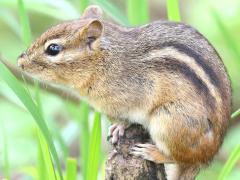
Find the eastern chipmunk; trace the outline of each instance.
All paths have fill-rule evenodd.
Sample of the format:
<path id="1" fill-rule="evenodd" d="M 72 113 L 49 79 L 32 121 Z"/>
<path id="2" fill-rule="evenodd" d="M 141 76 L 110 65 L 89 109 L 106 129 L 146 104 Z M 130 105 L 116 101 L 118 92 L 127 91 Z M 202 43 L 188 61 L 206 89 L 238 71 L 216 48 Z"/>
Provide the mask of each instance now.
<path id="1" fill-rule="evenodd" d="M 152 139 L 155 144 L 138 144 L 131 149 L 131 154 L 142 157 L 156 163 L 165 163 L 167 179 L 194 179 L 199 171 L 199 169 L 211 161 L 221 145 L 227 128 L 231 110 L 231 93 L 230 82 L 223 63 L 215 49 L 211 45 L 197 30 L 185 24 L 165 21 L 158 21 L 142 26 L 134 28 L 124 27 L 102 20 L 102 10 L 97 6 L 90 6 L 85 11 L 81 18 L 77 20 L 64 22 L 51 28 L 41 35 L 18 59 L 18 65 L 25 71 L 45 80 L 73 87 L 94 107 L 107 115 L 117 123 L 110 128 L 113 143 L 117 143 L 119 136 L 124 135 L 124 128 L 127 123 L 138 123 L 148 130 Z"/>

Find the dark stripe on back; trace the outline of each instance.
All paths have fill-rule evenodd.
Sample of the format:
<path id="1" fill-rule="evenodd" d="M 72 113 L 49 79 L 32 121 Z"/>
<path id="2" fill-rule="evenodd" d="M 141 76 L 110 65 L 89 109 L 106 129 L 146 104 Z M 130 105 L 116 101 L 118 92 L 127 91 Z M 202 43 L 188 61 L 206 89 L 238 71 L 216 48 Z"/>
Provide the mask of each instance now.
<path id="1" fill-rule="evenodd" d="M 164 71 L 176 73 L 182 74 L 187 80 L 189 80 L 202 97 L 206 99 L 207 104 L 211 107 L 214 108 L 215 103 L 215 99 L 211 94 L 207 86 L 198 76 L 191 68 L 184 63 L 179 61 L 180 60 L 170 57 L 165 57 L 160 60 L 158 59 L 160 58 L 153 58 L 150 62 L 146 61 L 145 62 L 148 66 L 150 68 L 158 72 L 164 72 Z M 178 80 L 181 81 L 181 79 Z"/>
<path id="2" fill-rule="evenodd" d="M 221 84 L 217 74 L 215 72 L 213 68 L 212 68 L 208 65 L 206 60 L 199 54 L 187 46 L 186 45 L 175 42 L 167 42 L 165 43 L 164 43 L 160 46 L 163 48 L 171 46 L 175 48 L 180 52 L 181 52 L 188 56 L 193 58 L 200 67 L 202 67 L 203 71 L 209 76 L 211 82 L 214 86 L 220 88 L 218 89 L 222 89 L 220 87 Z"/>

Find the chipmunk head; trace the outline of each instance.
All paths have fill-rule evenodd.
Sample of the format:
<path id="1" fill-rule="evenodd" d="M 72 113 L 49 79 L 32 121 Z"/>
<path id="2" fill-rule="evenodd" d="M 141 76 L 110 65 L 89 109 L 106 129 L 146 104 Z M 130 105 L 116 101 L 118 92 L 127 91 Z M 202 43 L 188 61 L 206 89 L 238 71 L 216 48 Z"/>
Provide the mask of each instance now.
<path id="1" fill-rule="evenodd" d="M 103 25 L 101 21 L 102 12 L 100 8 L 96 6 L 90 6 L 85 11 L 79 20 L 66 22 L 56 25 L 45 32 L 23 53 L 18 57 L 18 66 L 27 72 L 43 80 L 69 85 L 71 86 L 76 85 L 75 81 L 77 81 L 77 85 L 84 86 L 89 80 L 96 69 L 96 65 L 102 60 L 102 53 L 100 45 L 100 41 L 103 31 Z"/>

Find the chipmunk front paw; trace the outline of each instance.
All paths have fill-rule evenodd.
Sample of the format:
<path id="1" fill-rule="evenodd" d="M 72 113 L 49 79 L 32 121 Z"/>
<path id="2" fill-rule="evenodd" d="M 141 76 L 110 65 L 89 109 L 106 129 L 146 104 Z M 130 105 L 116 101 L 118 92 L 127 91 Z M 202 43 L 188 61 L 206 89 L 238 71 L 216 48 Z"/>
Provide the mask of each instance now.
<path id="1" fill-rule="evenodd" d="M 116 123 L 112 125 L 109 128 L 108 135 L 108 139 L 112 144 L 116 144 L 119 140 L 121 136 L 122 137 L 124 134 L 126 127 L 127 127 L 126 124 L 120 123 Z"/>

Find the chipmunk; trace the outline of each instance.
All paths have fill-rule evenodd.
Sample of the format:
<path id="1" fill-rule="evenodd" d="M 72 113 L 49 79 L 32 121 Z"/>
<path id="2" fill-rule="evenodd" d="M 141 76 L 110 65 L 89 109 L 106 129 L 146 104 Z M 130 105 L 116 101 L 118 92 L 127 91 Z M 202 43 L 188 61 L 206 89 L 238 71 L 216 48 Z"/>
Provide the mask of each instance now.
<path id="1" fill-rule="evenodd" d="M 110 128 L 111 142 L 115 144 L 124 133 L 124 128 L 130 123 L 138 123 L 148 130 L 154 144 L 137 144 L 130 150 L 132 154 L 157 163 L 165 163 L 167 179 L 194 179 L 198 173 L 200 168 L 208 164 L 220 148 L 227 128 L 231 110 L 231 91 L 230 82 L 224 64 L 216 51 L 206 38 L 193 28 L 183 23 L 164 21 L 158 21 L 138 27 L 130 28 L 120 26 L 102 19 L 102 11 L 100 7 L 92 5 L 87 8 L 80 19 L 61 23 L 49 29 L 38 38 L 18 59 L 18 64 L 23 70 L 44 80 L 62 84 L 73 87 L 94 107 L 114 120 L 115 124 Z"/>

